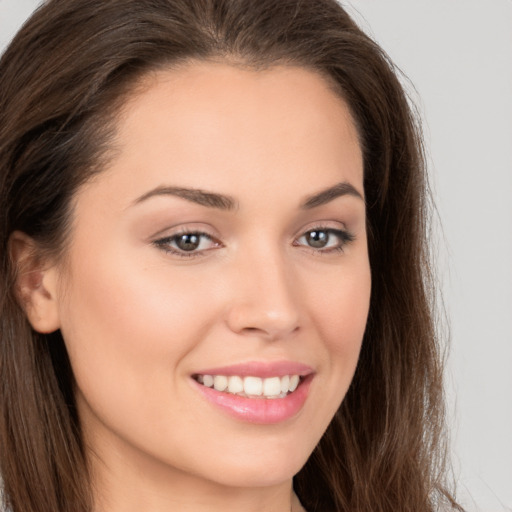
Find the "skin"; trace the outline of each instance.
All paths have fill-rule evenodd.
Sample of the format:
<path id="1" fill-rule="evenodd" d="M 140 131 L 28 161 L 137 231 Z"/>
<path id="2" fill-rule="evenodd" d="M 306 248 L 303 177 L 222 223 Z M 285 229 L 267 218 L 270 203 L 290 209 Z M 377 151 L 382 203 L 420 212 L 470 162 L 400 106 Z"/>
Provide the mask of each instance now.
<path id="1" fill-rule="evenodd" d="M 105 170 L 76 193 L 71 237 L 65 260 L 42 271 L 26 308 L 33 326 L 43 332 L 61 328 L 76 379 L 78 408 L 91 463 L 98 512 L 229 511 L 277 511 L 302 510 L 292 491 L 292 476 L 299 471 L 323 434 L 345 394 L 355 371 L 368 312 L 370 285 L 363 193 L 363 164 L 356 128 L 345 104 L 320 75 L 298 67 L 273 67 L 259 72 L 222 63 L 195 63 L 149 76 L 122 110 L 115 142 L 117 154 Z M 204 399 L 190 376 L 202 369 L 252 361 L 297 361 L 311 366 L 315 373 L 305 405 L 293 418 L 273 425 L 253 424 L 231 417 Z M 209 207 L 169 194 L 157 194 L 142 200 L 138 199 L 161 186 L 187 187 L 230 196 L 236 205 L 230 210 Z M 154 242 L 187 230 L 209 234 L 190 258 L 169 251 Z M 312 209 L 300 207 L 308 197 L 339 183 L 349 183 L 362 196 L 342 195 Z M 327 249 L 311 247 L 304 234 L 315 228 L 349 231 L 355 239 L 345 244 L 331 232 Z"/>

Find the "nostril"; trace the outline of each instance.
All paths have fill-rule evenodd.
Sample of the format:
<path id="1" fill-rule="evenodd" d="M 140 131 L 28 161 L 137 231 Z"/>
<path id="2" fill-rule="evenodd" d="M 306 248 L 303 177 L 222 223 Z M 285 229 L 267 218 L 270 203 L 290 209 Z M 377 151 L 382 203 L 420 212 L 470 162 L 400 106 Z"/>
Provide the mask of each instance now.
<path id="1" fill-rule="evenodd" d="M 298 325 L 293 328 L 289 329 L 285 328 L 287 327 L 282 328 L 266 327 L 268 328 L 249 327 L 245 327 L 237 332 L 250 337 L 251 336 L 259 337 L 273 341 L 283 338 L 287 338 L 292 335 L 294 335 L 299 329 Z"/>
<path id="2" fill-rule="evenodd" d="M 261 336 L 261 335 L 265 336 L 266 335 L 266 331 L 260 328 L 254 327 L 245 327 L 240 331 L 248 335 L 256 335 Z"/>

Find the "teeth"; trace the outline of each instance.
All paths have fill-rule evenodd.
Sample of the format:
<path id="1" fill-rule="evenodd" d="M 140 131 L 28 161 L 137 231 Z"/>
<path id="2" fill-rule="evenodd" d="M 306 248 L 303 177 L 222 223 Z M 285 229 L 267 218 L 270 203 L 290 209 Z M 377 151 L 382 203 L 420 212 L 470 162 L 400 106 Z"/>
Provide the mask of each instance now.
<path id="1" fill-rule="evenodd" d="M 261 396 L 263 392 L 263 379 L 256 377 L 244 377 L 244 391 L 246 395 Z"/>
<path id="2" fill-rule="evenodd" d="M 294 375 L 290 377 L 289 388 L 290 392 L 296 391 L 295 390 L 299 383 L 299 377 L 298 375 Z"/>
<path id="3" fill-rule="evenodd" d="M 300 375 L 286 375 L 282 377 L 263 378 L 252 376 L 240 377 L 242 376 L 206 375 L 197 375 L 196 380 L 207 387 L 213 388 L 218 391 L 231 393 L 246 397 L 283 398 L 288 394 L 296 390 L 300 381 Z"/>
<path id="4" fill-rule="evenodd" d="M 281 394 L 281 381 L 279 377 L 274 377 L 272 378 L 268 378 L 263 381 L 263 396 L 273 396 Z"/>
<path id="5" fill-rule="evenodd" d="M 281 392 L 283 393 L 287 393 L 289 390 L 289 386 L 290 378 L 288 375 L 281 377 Z"/>
<path id="6" fill-rule="evenodd" d="M 228 380 L 228 389 L 229 393 L 231 393 L 235 394 L 244 391 L 244 383 L 241 377 L 237 376 L 230 376 Z"/>
<path id="7" fill-rule="evenodd" d="M 223 391 L 227 389 L 228 385 L 228 380 L 226 376 L 219 375 L 214 377 L 213 381 L 213 387 L 218 391 Z"/>

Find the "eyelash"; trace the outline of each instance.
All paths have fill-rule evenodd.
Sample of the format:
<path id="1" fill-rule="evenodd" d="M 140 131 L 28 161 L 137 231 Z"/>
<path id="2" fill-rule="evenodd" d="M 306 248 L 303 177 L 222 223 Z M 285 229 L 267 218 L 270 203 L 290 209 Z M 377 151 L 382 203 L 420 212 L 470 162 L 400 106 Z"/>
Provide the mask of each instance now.
<path id="1" fill-rule="evenodd" d="M 309 229 L 296 239 L 299 240 L 309 234 L 316 233 L 325 233 L 329 236 L 328 241 L 333 236 L 338 237 L 338 242 L 335 247 L 325 248 L 316 248 L 306 245 L 302 246 L 311 251 L 316 255 L 323 255 L 343 252 L 347 245 L 351 243 L 355 240 L 355 235 L 346 230 L 344 230 L 323 226 L 316 226 L 315 228 Z M 295 246 L 303 245 L 294 242 Z"/>
<path id="2" fill-rule="evenodd" d="M 206 239 L 214 243 L 214 247 L 219 247 L 223 245 L 209 234 L 204 232 L 184 229 L 170 236 L 159 239 L 153 242 L 157 247 L 167 253 L 183 258 L 190 258 L 203 256 L 209 249 L 187 251 L 177 248 L 171 247 L 171 244 L 176 242 L 181 237 L 186 236 L 195 236 L 202 239 Z"/>
<path id="3" fill-rule="evenodd" d="M 222 247 L 222 243 L 207 233 L 205 232 L 184 229 L 177 233 L 154 241 L 153 244 L 165 252 L 183 258 L 189 258 L 200 257 L 213 248 Z M 355 240 L 355 236 L 349 231 L 327 227 L 318 226 L 308 230 L 302 234 L 293 243 L 294 246 L 301 246 L 317 255 L 324 255 L 334 253 L 343 252 L 346 246 Z M 329 241 L 331 236 L 337 237 L 339 241 L 335 247 L 325 248 L 316 248 L 303 244 L 297 243 L 300 239 L 315 232 L 320 233 L 326 233 Z M 186 251 L 182 249 L 172 247 L 171 244 L 176 242 L 185 235 L 202 239 L 206 239 L 213 243 L 213 247 L 207 249 Z"/>

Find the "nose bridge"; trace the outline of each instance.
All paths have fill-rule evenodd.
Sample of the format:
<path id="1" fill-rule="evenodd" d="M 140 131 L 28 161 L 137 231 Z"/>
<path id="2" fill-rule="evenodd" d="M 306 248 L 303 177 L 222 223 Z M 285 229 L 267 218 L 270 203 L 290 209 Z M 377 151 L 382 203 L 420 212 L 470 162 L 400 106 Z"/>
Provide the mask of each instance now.
<path id="1" fill-rule="evenodd" d="M 272 339 L 283 338 L 295 331 L 299 326 L 299 310 L 298 297 L 294 286 L 293 269 L 283 253 L 278 247 L 262 244 L 245 254 L 240 254 L 236 266 L 236 270 L 233 288 L 233 299 L 229 315 L 229 323 L 231 328 L 237 332 L 252 333 Z"/>

